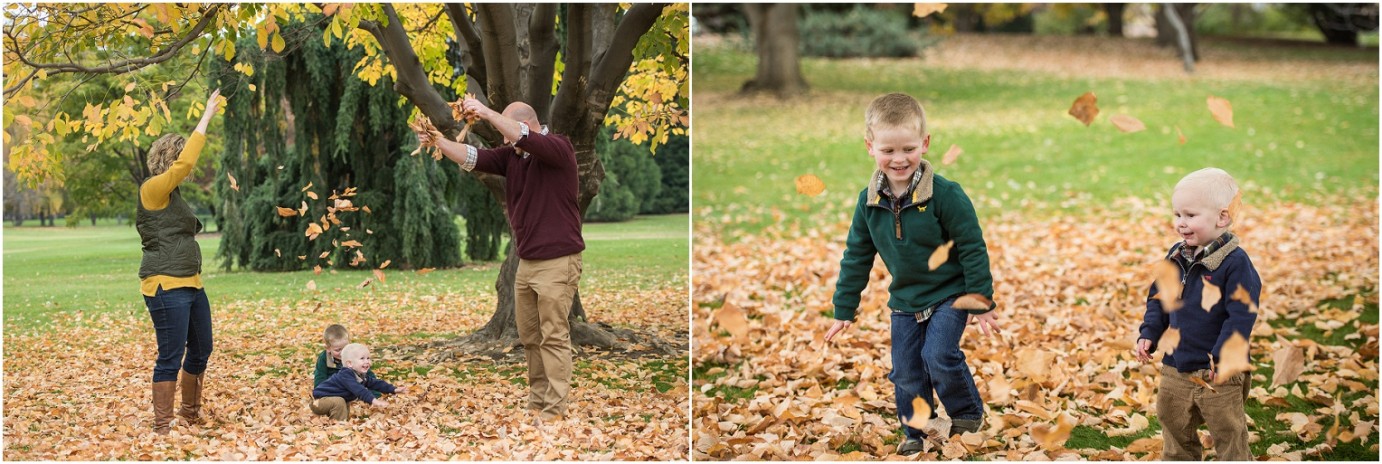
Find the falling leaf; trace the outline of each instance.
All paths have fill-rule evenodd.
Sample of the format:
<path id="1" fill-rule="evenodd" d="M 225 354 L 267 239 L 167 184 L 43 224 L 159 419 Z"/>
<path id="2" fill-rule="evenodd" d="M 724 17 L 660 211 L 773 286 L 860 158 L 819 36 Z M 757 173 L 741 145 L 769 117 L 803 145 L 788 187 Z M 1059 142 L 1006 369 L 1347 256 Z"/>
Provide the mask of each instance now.
<path id="1" fill-rule="evenodd" d="M 1151 272 L 1158 291 L 1155 297 L 1161 301 L 1163 311 L 1170 313 L 1181 308 L 1180 296 L 1182 289 L 1180 281 L 1180 267 L 1168 260 L 1163 259 L 1154 263 Z"/>
<path id="2" fill-rule="evenodd" d="M 942 165 L 950 165 L 954 163 L 963 152 L 963 151 L 958 145 L 952 144 L 945 154 L 943 155 L 942 160 Z"/>
<path id="3" fill-rule="evenodd" d="M 1031 437 L 1044 449 L 1051 450 L 1063 448 L 1077 422 L 1075 419 L 1068 414 L 1062 414 L 1058 419 L 1057 424 L 1039 424 L 1035 425 L 1030 428 Z"/>
<path id="4" fill-rule="evenodd" d="M 313 269 L 314 274 L 316 275 L 320 275 L 322 271 L 322 267 L 319 265 L 315 265 Z"/>
<path id="5" fill-rule="evenodd" d="M 954 244 L 953 239 L 941 245 L 934 250 L 928 261 L 928 268 L 933 271 L 945 263 L 949 258 L 951 248 Z"/>
<path id="6" fill-rule="evenodd" d="M 1184 145 L 1187 141 L 1186 137 L 1183 134 L 1180 128 L 1177 125 L 1176 130 L 1179 144 Z"/>
<path id="7" fill-rule="evenodd" d="M 1242 284 L 1239 285 L 1233 294 L 1230 298 L 1231 300 L 1240 302 L 1252 308 L 1255 308 L 1255 304 L 1252 299 L 1250 294 Z"/>
<path id="8" fill-rule="evenodd" d="M 379 269 L 373 269 L 372 271 L 375 278 L 379 280 L 382 283 L 386 282 L 385 281 L 385 276 L 384 272 Z"/>
<path id="9" fill-rule="evenodd" d="M 1240 220 L 1239 212 L 1241 211 L 1242 201 L 1242 191 L 1241 189 L 1236 192 L 1234 197 L 1230 202 L 1227 208 L 1227 213 L 1229 217 L 1231 225 L 1236 223 Z"/>
<path id="10" fill-rule="evenodd" d="M 368 214 L 372 214 L 372 212 L 368 206 L 362 206 L 361 209 Z"/>
<path id="11" fill-rule="evenodd" d="M 1097 105 L 1097 97 L 1091 92 L 1087 92 L 1075 100 L 1068 112 L 1072 116 L 1083 123 L 1087 126 L 1091 124 L 1099 112 Z"/>
<path id="12" fill-rule="evenodd" d="M 306 191 L 306 196 L 313 200 L 318 200 L 318 196 L 315 192 L 309 191 L 307 193 Z"/>
<path id="13" fill-rule="evenodd" d="M 416 271 L 416 274 L 420 275 L 424 275 L 429 273 L 435 270 L 434 268 L 421 268 Z"/>
<path id="14" fill-rule="evenodd" d="M 317 288 L 317 286 L 314 280 L 309 280 L 306 285 L 307 290 L 315 291 Z"/>
<path id="15" fill-rule="evenodd" d="M 1239 333 L 1235 330 L 1220 349 L 1220 353 L 1215 380 L 1215 384 L 1222 384 L 1237 374 L 1254 370 L 1254 366 L 1250 365 L 1249 354 L 1249 342 Z"/>
<path id="16" fill-rule="evenodd" d="M 1214 306 L 1218 303 L 1222 296 L 1221 288 L 1207 280 L 1210 276 L 1206 275 L 1203 284 L 1203 289 L 1201 295 L 1201 306 L 1206 312 L 1210 312 Z"/>
<path id="17" fill-rule="evenodd" d="M 1205 388 L 1217 394 L 1218 390 L 1201 378 L 1197 376 L 1192 375 L 1188 377 L 1192 383 Z"/>
<path id="18" fill-rule="evenodd" d="M 313 182 L 308 182 L 310 183 L 300 189 L 300 192 L 306 192 L 314 186 Z"/>
<path id="19" fill-rule="evenodd" d="M 366 278 L 363 282 L 357 285 L 357 288 L 364 288 L 368 286 L 369 286 L 373 279 L 371 278 Z"/>
<path id="20" fill-rule="evenodd" d="M 919 430 L 926 428 L 932 412 L 930 405 L 920 396 L 916 396 L 912 401 L 913 415 L 903 423 L 909 427 Z"/>
<path id="21" fill-rule="evenodd" d="M 276 248 L 274 250 L 276 258 L 277 257 L 282 257 L 280 249 Z"/>
<path id="22" fill-rule="evenodd" d="M 329 249 L 328 251 L 324 251 L 319 255 L 319 259 L 325 259 L 331 252 Z"/>
<path id="23" fill-rule="evenodd" d="M 297 257 L 300 260 L 304 260 L 308 257 L 305 255 L 301 255 Z"/>
<path id="24" fill-rule="evenodd" d="M 818 177 L 812 174 L 805 174 L 796 178 L 795 183 L 798 193 L 809 196 L 817 196 L 825 190 L 825 185 Z"/>
<path id="25" fill-rule="evenodd" d="M 749 330 L 749 321 L 748 316 L 733 303 L 725 302 L 724 306 L 722 306 L 711 317 L 721 328 L 727 331 L 737 340 L 743 340 L 748 338 Z"/>
<path id="26" fill-rule="evenodd" d="M 1293 345 L 1287 345 L 1273 353 L 1273 376 L 1271 386 L 1276 387 L 1294 382 L 1305 369 L 1305 354 L 1300 348 Z"/>
<path id="27" fill-rule="evenodd" d="M 301 204 L 300 208 L 298 209 L 299 215 L 304 216 L 305 218 L 308 207 L 306 203 L 304 200 Z"/>
<path id="28" fill-rule="evenodd" d="M 1158 348 L 1157 352 L 1172 354 L 1180 342 L 1181 334 L 1178 328 L 1173 327 L 1165 330 L 1162 336 L 1158 342 Z"/>
<path id="29" fill-rule="evenodd" d="M 383 269 L 388 267 L 391 263 L 391 260 L 385 260 L 379 267 L 379 269 Z"/>
<path id="30" fill-rule="evenodd" d="M 348 241 L 341 243 L 340 246 L 353 247 L 362 247 L 363 245 L 359 242 L 356 240 L 348 240 Z"/>
<path id="31" fill-rule="evenodd" d="M 914 5 L 913 16 L 919 18 L 925 17 L 932 14 L 945 12 L 949 4 L 943 3 L 915 3 Z"/>
<path id="32" fill-rule="evenodd" d="M 963 310 L 987 310 L 993 307 L 991 300 L 979 294 L 972 294 L 966 294 L 956 299 L 952 306 L 954 309 Z"/>
<path id="33" fill-rule="evenodd" d="M 231 189 L 235 191 L 239 191 L 240 189 L 238 185 L 237 179 L 227 170 L 226 175 L 230 184 Z"/>
<path id="34" fill-rule="evenodd" d="M 1207 105 L 1214 119 L 1223 125 L 1231 128 L 1235 127 L 1233 120 L 1233 112 L 1231 104 L 1228 100 L 1210 95 L 1207 99 Z"/>
<path id="35" fill-rule="evenodd" d="M 294 209 L 281 207 L 276 207 L 279 217 L 290 217 L 297 216 L 298 212 Z"/>
<path id="36" fill-rule="evenodd" d="M 322 228 L 318 224 L 314 223 L 310 223 L 306 230 L 305 234 L 309 239 L 314 240 L 323 232 Z"/>
<path id="37" fill-rule="evenodd" d="M 1123 114 L 1115 114 L 1108 119 L 1121 131 L 1125 133 L 1131 133 L 1143 131 L 1147 127 L 1139 120 L 1131 116 Z"/>

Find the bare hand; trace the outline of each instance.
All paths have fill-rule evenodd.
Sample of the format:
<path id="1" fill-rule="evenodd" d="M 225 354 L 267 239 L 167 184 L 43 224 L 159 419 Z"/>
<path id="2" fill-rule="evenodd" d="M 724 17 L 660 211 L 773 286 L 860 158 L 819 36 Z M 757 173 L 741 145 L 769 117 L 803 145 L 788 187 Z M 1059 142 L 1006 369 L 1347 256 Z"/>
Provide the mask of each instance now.
<path id="1" fill-rule="evenodd" d="M 443 134 L 437 131 L 430 131 L 426 132 L 418 132 L 417 134 L 419 141 L 419 146 L 436 146 L 436 141 L 445 138 Z"/>
<path id="2" fill-rule="evenodd" d="M 846 321 L 836 320 L 827 332 L 825 336 L 825 341 L 830 342 L 837 335 L 852 325 L 852 321 Z"/>
<path id="3" fill-rule="evenodd" d="M 371 404 L 372 407 L 377 408 L 389 408 L 389 403 L 385 400 L 381 398 L 376 398 Z"/>
<path id="4" fill-rule="evenodd" d="M 1147 339 L 1139 339 L 1135 346 L 1136 359 L 1141 362 L 1148 362 L 1152 361 L 1152 357 L 1149 351 L 1151 348 L 1151 341 Z"/>
<path id="5" fill-rule="evenodd" d="M 986 336 L 996 335 L 1000 332 L 1000 328 L 996 323 L 996 316 L 993 310 L 979 315 L 969 314 L 967 324 L 977 324 L 982 334 Z"/>
<path id="6" fill-rule="evenodd" d="M 214 113 L 219 109 L 220 103 L 220 89 L 216 88 L 211 94 L 206 102 L 204 114 Z"/>
<path id="7" fill-rule="evenodd" d="M 404 387 L 396 387 L 395 390 L 394 394 L 404 394 L 405 390 Z"/>
<path id="8" fill-rule="evenodd" d="M 467 97 L 462 104 L 463 110 L 467 112 L 473 112 L 481 117 L 481 118 L 488 119 L 493 112 L 485 105 L 477 99 L 472 97 Z"/>

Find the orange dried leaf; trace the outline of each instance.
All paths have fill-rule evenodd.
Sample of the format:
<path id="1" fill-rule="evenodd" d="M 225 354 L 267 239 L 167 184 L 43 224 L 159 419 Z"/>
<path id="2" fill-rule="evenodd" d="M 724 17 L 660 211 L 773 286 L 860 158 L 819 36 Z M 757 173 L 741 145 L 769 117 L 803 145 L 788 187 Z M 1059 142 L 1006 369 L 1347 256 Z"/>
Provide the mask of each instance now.
<path id="1" fill-rule="evenodd" d="M 368 286 L 369 286 L 373 279 L 372 278 L 368 278 L 358 285 L 357 284 L 357 288 L 364 288 Z"/>
<path id="2" fill-rule="evenodd" d="M 1215 384 L 1221 384 L 1239 373 L 1255 370 L 1249 359 L 1249 343 L 1241 334 L 1235 331 L 1220 349 L 1220 358 L 1218 362 Z"/>
<path id="3" fill-rule="evenodd" d="M 314 183 L 310 182 L 306 186 L 300 189 L 300 192 L 305 192 L 312 188 Z"/>
<path id="4" fill-rule="evenodd" d="M 416 274 L 420 275 L 424 275 L 429 273 L 435 270 L 434 268 L 421 268 L 416 271 Z"/>
<path id="5" fill-rule="evenodd" d="M 1032 437 L 1043 449 L 1050 450 L 1063 448 L 1077 422 L 1075 419 L 1067 414 L 1062 414 L 1058 419 L 1056 424 L 1038 424 L 1031 427 L 1030 432 Z"/>
<path id="6" fill-rule="evenodd" d="M 388 267 L 391 263 L 391 260 L 385 260 L 379 267 L 379 269 L 383 269 Z"/>
<path id="7" fill-rule="evenodd" d="M 989 310 L 992 306 L 992 301 L 982 295 L 972 293 L 964 295 L 957 299 L 952 305 L 953 309 L 964 310 Z"/>
<path id="8" fill-rule="evenodd" d="M 1157 288 L 1157 293 L 1154 297 L 1161 301 L 1163 310 L 1169 314 L 1181 308 L 1180 296 L 1182 291 L 1180 280 L 1180 270 L 1178 266 L 1170 261 L 1162 259 L 1153 264 L 1151 272 Z"/>
<path id="9" fill-rule="evenodd" d="M 280 249 L 275 248 L 274 250 L 276 257 L 282 257 Z"/>
<path id="10" fill-rule="evenodd" d="M 1187 141 L 1186 137 L 1183 134 L 1183 133 L 1179 127 L 1176 127 L 1176 130 L 1179 144 L 1184 145 Z"/>
<path id="11" fill-rule="evenodd" d="M 306 217 L 305 216 L 308 208 L 306 203 L 304 200 L 301 204 L 300 208 L 298 210 L 299 215 Z"/>
<path id="12" fill-rule="evenodd" d="M 928 269 L 933 271 L 945 263 L 949 258 L 950 251 L 954 244 L 953 239 L 936 248 L 931 255 L 928 261 Z"/>
<path id="13" fill-rule="evenodd" d="M 1174 327 L 1166 329 L 1158 343 L 1158 352 L 1169 354 L 1172 354 L 1180 342 L 1181 334 L 1179 329 Z"/>
<path id="14" fill-rule="evenodd" d="M 1132 133 L 1142 131 L 1146 129 L 1146 126 L 1138 119 L 1128 115 L 1122 114 L 1116 114 L 1109 118 L 1111 122 L 1121 131 L 1125 133 Z"/>
<path id="15" fill-rule="evenodd" d="M 314 291 L 318 288 L 314 280 L 309 280 L 306 285 L 307 290 L 311 290 Z"/>
<path id="16" fill-rule="evenodd" d="M 230 184 L 230 188 L 236 191 L 240 190 L 237 179 L 227 170 L 226 175 Z"/>
<path id="17" fill-rule="evenodd" d="M 356 240 L 349 240 L 342 243 L 341 242 L 341 246 L 352 247 L 362 247 L 363 245 L 359 242 Z"/>
<path id="18" fill-rule="evenodd" d="M 1099 112 L 1097 105 L 1097 97 L 1091 92 L 1087 92 L 1075 100 L 1068 112 L 1072 116 L 1086 125 L 1090 125 Z"/>
<path id="19" fill-rule="evenodd" d="M 367 206 L 362 206 L 361 209 L 368 214 L 372 214 L 372 213 L 371 209 Z"/>
<path id="20" fill-rule="evenodd" d="M 809 196 L 817 196 L 825 190 L 825 184 L 816 176 L 812 174 L 806 174 L 800 176 L 795 179 L 795 185 L 798 193 Z"/>
<path id="21" fill-rule="evenodd" d="M 320 265 L 316 265 L 315 267 L 314 265 L 313 271 L 315 275 L 320 275 L 322 271 L 322 267 Z"/>
<path id="22" fill-rule="evenodd" d="M 920 430 L 925 428 L 929 422 L 932 411 L 930 406 L 920 395 L 912 399 L 913 415 L 904 422 L 905 425 L 914 429 Z"/>
<path id="23" fill-rule="evenodd" d="M 378 269 L 373 269 L 372 271 L 375 278 L 379 280 L 382 284 L 386 281 L 384 272 Z"/>
<path id="24" fill-rule="evenodd" d="M 1210 312 L 1214 306 L 1218 303 L 1222 296 L 1221 288 L 1208 281 L 1207 276 L 1206 279 L 1203 283 L 1204 285 L 1201 296 L 1201 306 L 1206 312 Z"/>
<path id="25" fill-rule="evenodd" d="M 1233 112 L 1231 103 L 1226 99 L 1210 95 L 1207 99 L 1207 105 L 1214 119 L 1223 125 L 1231 128 L 1235 127 L 1233 119 Z"/>
<path id="26" fill-rule="evenodd" d="M 958 145 L 952 144 L 945 154 L 943 155 L 942 160 L 942 165 L 950 165 L 954 163 L 963 152 L 963 151 Z"/>
<path id="27" fill-rule="evenodd" d="M 290 217 L 297 216 L 298 214 L 297 210 L 292 209 L 283 207 L 276 207 L 279 217 Z"/>
<path id="28" fill-rule="evenodd" d="M 743 340 L 747 338 L 748 330 L 748 320 L 746 314 L 735 305 L 729 302 L 725 302 L 723 306 L 716 311 L 711 317 L 719 327 L 731 333 L 734 338 L 739 340 Z"/>
<path id="29" fill-rule="evenodd" d="M 914 5 L 913 16 L 919 18 L 925 17 L 932 14 L 945 12 L 949 4 L 943 3 L 915 3 Z"/>
<path id="30" fill-rule="evenodd" d="M 1227 210 L 1230 222 L 1230 225 L 1237 223 L 1239 219 L 1239 213 L 1241 212 L 1242 202 L 1242 190 L 1238 190 L 1235 194 L 1234 198 L 1230 202 Z"/>
<path id="31" fill-rule="evenodd" d="M 331 252 L 330 250 L 322 252 L 319 256 L 319 259 L 325 259 Z"/>
<path id="32" fill-rule="evenodd" d="M 1305 354 L 1301 348 L 1289 345 L 1280 349 L 1273 353 L 1273 377 L 1271 386 L 1276 387 L 1294 382 L 1305 369 Z"/>
<path id="33" fill-rule="evenodd" d="M 1197 376 L 1192 375 L 1188 377 L 1192 383 L 1205 388 L 1212 392 L 1217 393 L 1217 389 L 1201 378 Z"/>
<path id="34" fill-rule="evenodd" d="M 305 234 L 309 239 L 313 240 L 323 232 L 322 228 L 316 222 L 310 223 L 305 232 Z"/>
<path id="35" fill-rule="evenodd" d="M 305 193 L 310 199 L 314 200 L 318 200 L 318 196 L 315 192 L 309 191 Z"/>

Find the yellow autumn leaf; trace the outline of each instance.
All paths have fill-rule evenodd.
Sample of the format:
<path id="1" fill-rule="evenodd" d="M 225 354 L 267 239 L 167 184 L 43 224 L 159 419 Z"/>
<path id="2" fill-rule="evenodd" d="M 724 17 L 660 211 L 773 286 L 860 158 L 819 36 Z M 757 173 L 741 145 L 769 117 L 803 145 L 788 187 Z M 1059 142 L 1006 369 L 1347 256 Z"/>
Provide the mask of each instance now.
<path id="1" fill-rule="evenodd" d="M 1157 288 L 1157 293 L 1154 297 L 1161 301 L 1163 311 L 1170 313 L 1180 309 L 1181 305 L 1180 296 L 1182 291 L 1180 270 L 1177 265 L 1168 260 L 1162 259 L 1153 264 L 1151 272 Z"/>
<path id="2" fill-rule="evenodd" d="M 1256 368 L 1251 365 L 1249 358 L 1249 342 L 1239 333 L 1235 330 L 1220 349 L 1220 355 L 1217 361 L 1217 372 L 1214 380 L 1214 384 L 1222 384 L 1239 373 L 1252 371 Z"/>
<path id="3" fill-rule="evenodd" d="M 739 340 L 743 340 L 747 338 L 748 330 L 748 320 L 746 314 L 731 302 L 726 302 L 712 315 L 712 319 L 723 329 L 731 333 L 734 338 Z"/>
<path id="4" fill-rule="evenodd" d="M 913 17 L 922 18 L 932 14 L 945 12 L 949 4 L 943 3 L 914 3 Z"/>
<path id="5" fill-rule="evenodd" d="M 1091 92 L 1087 92 L 1076 99 L 1067 113 L 1088 126 L 1091 124 L 1099 112 L 1097 105 L 1097 97 Z"/>
<path id="6" fill-rule="evenodd" d="M 817 196 L 825 190 L 825 185 L 818 177 L 812 174 L 807 174 L 799 176 L 795 180 L 795 185 L 798 193 L 809 196 Z"/>
<path id="7" fill-rule="evenodd" d="M 281 34 L 281 33 L 276 32 L 272 34 L 272 42 L 271 44 L 275 53 L 282 53 L 286 47 L 286 43 Z"/>
<path id="8" fill-rule="evenodd" d="M 385 281 L 385 276 L 384 272 L 378 269 L 372 269 L 373 275 L 374 273 L 375 278 L 379 280 L 379 282 L 384 283 Z"/>
<path id="9" fill-rule="evenodd" d="M 929 422 L 932 411 L 930 406 L 921 396 L 917 396 L 912 401 L 913 415 L 904 422 L 905 425 L 914 429 L 920 430 L 925 428 Z"/>
<path id="10" fill-rule="evenodd" d="M 385 260 L 379 267 L 379 269 L 383 269 L 388 267 L 391 263 L 391 260 Z"/>
<path id="11" fill-rule="evenodd" d="M 1222 294 L 1220 287 L 1210 282 L 1206 279 L 1204 282 L 1204 287 L 1201 294 L 1201 306 L 1206 312 L 1210 312 L 1215 305 L 1220 301 Z"/>
<path id="12" fill-rule="evenodd" d="M 314 222 L 309 224 L 305 232 L 305 234 L 309 239 L 314 240 L 323 232 L 322 228 L 316 223 Z"/>
<path id="13" fill-rule="evenodd" d="M 322 267 L 319 265 L 314 265 L 313 270 L 314 274 L 319 275 L 320 275 L 322 271 Z"/>
<path id="14" fill-rule="evenodd" d="M 298 212 L 294 209 L 282 207 L 276 207 L 279 217 L 290 217 L 297 216 Z"/>
<path id="15" fill-rule="evenodd" d="M 362 247 L 363 245 L 359 242 L 356 240 L 349 240 L 340 244 L 342 245 L 340 246 L 353 247 Z"/>

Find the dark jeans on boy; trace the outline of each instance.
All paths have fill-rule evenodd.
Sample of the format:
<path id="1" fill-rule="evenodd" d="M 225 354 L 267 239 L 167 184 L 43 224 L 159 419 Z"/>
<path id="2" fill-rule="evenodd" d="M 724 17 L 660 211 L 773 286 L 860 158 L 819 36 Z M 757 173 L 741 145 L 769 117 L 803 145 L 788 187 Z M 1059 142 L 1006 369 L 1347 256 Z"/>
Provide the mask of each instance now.
<path id="1" fill-rule="evenodd" d="M 153 382 L 177 381 L 179 368 L 193 375 L 200 375 L 206 370 L 207 362 L 212 351 L 212 328 L 209 302 L 204 289 L 187 287 L 164 290 L 161 286 L 154 297 L 144 297 L 156 333 L 158 355 L 153 373 Z"/>
<path id="2" fill-rule="evenodd" d="M 959 343 L 966 327 L 968 312 L 952 309 L 953 297 L 939 305 L 925 321 L 918 322 L 916 313 L 892 311 L 891 328 L 891 349 L 893 369 L 888 378 L 894 383 L 898 416 L 904 421 L 914 415 L 912 401 L 920 395 L 935 412 L 936 401 L 932 394 L 933 389 L 956 427 L 977 430 L 983 415 L 983 404 Z M 920 439 L 925 438 L 924 432 L 903 425 L 907 438 Z"/>

